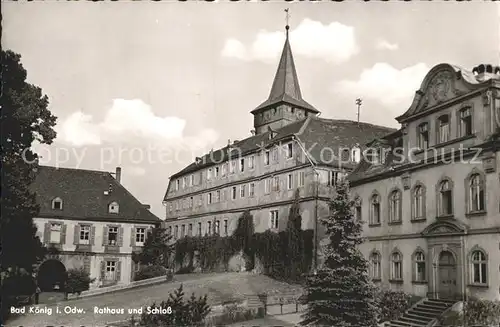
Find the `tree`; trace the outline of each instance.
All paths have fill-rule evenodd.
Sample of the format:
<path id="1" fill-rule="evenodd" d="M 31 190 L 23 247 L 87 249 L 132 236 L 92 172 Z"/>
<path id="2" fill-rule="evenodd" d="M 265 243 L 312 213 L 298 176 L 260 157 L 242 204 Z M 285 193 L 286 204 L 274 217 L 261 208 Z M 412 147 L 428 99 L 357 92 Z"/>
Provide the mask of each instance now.
<path id="1" fill-rule="evenodd" d="M 27 73 L 20 62 L 21 56 L 11 51 L 1 51 L 1 57 L 3 74 L 2 79 L 2 96 L 0 126 L 2 131 L 1 154 L 1 162 L 2 180 L 0 205 L 2 212 L 0 230 L 2 237 L 1 243 L 2 249 L 2 260 L 1 267 L 2 275 L 9 276 L 20 274 L 31 274 L 34 266 L 44 258 L 46 251 L 39 238 L 36 234 L 37 229 L 33 222 L 33 217 L 38 216 L 39 210 L 35 196 L 30 187 L 35 178 L 38 165 L 38 156 L 31 148 L 35 141 L 40 144 L 51 144 L 56 135 L 54 128 L 57 118 L 48 110 L 48 98 L 39 87 L 26 82 Z M 22 249 L 22 255 L 18 254 Z"/>
<path id="2" fill-rule="evenodd" d="M 96 279 L 91 279 L 89 273 L 82 269 L 71 269 L 67 271 L 66 292 L 70 294 L 76 294 L 80 295 L 84 291 L 89 290 L 90 284 Z"/>
<path id="3" fill-rule="evenodd" d="M 354 202 L 350 199 L 348 194 L 349 188 L 347 182 L 343 180 L 336 185 L 336 194 L 330 203 L 330 216 L 321 220 L 329 237 L 329 242 L 324 249 L 325 255 L 325 262 L 318 272 L 307 277 L 305 299 L 308 304 L 308 308 L 302 317 L 301 325 L 318 325 L 359 327 L 360 326 L 368 327 L 377 326 L 377 310 L 374 287 L 369 280 L 368 272 L 368 263 L 356 247 L 362 243 L 361 235 L 362 227 L 361 222 L 355 219 L 353 212 Z"/>
<path id="4" fill-rule="evenodd" d="M 166 229 L 158 227 L 153 229 L 151 233 L 149 233 L 147 237 L 141 252 L 133 254 L 133 258 L 134 262 L 139 263 L 146 265 L 159 265 L 168 268 L 169 262 L 170 257 L 173 251 L 173 245 L 169 243 L 171 239 L 171 235 L 169 235 Z"/>
<path id="5" fill-rule="evenodd" d="M 300 212 L 300 194 L 298 188 L 295 192 L 294 201 L 290 209 L 287 225 L 288 246 L 287 247 L 287 258 L 286 262 L 289 270 L 289 276 L 292 280 L 298 278 L 302 271 L 303 265 L 303 246 L 301 230 L 302 222 L 302 218 Z"/>
<path id="6" fill-rule="evenodd" d="M 253 245 L 254 233 L 254 228 L 253 217 L 248 210 L 243 212 L 238 221 L 238 225 L 232 236 L 235 241 L 237 247 L 242 249 L 243 253 L 246 257 L 246 270 L 248 271 L 253 269 L 255 264 L 255 250 Z"/>

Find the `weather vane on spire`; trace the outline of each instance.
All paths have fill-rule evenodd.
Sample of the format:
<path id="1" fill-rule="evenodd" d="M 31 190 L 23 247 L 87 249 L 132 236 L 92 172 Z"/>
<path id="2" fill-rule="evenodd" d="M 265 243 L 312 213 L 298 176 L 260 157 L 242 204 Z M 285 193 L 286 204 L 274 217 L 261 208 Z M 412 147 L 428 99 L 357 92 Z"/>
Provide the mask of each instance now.
<path id="1" fill-rule="evenodd" d="M 288 8 L 284 9 L 284 10 L 286 14 L 286 28 L 288 31 L 289 27 L 289 20 L 290 16 L 289 12 L 289 8 Z"/>

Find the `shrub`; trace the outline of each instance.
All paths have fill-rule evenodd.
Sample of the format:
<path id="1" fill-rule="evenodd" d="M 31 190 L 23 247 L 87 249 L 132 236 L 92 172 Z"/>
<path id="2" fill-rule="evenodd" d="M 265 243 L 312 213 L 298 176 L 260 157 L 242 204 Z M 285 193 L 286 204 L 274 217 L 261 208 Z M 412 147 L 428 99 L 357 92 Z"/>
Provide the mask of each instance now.
<path id="1" fill-rule="evenodd" d="M 226 326 L 226 325 L 245 321 L 252 320 L 258 318 L 262 318 L 257 311 L 239 306 L 235 304 L 231 304 L 224 307 L 223 314 L 211 318 L 207 321 L 206 326 Z"/>
<path id="2" fill-rule="evenodd" d="M 412 296 L 406 293 L 397 291 L 385 290 L 379 290 L 377 294 L 377 304 L 380 310 L 379 322 L 383 322 L 387 321 L 396 320 L 402 316 L 414 303 L 415 301 Z"/>
<path id="3" fill-rule="evenodd" d="M 186 267 L 181 267 L 181 268 L 177 270 L 176 274 L 188 274 L 193 272 L 194 271 L 194 267 L 192 266 L 184 266 Z"/>
<path id="4" fill-rule="evenodd" d="M 91 279 L 89 273 L 82 269 L 70 269 L 67 274 L 66 291 L 71 294 L 71 293 L 80 295 L 84 291 L 88 290 L 91 283 L 96 279 Z"/>
<path id="5" fill-rule="evenodd" d="M 464 309 L 467 325 L 491 325 L 500 324 L 500 301 L 495 301 L 475 299 L 470 299 L 465 303 Z"/>
<path id="6" fill-rule="evenodd" d="M 158 265 L 147 265 L 149 266 L 144 266 L 140 268 L 140 269 L 135 275 L 134 280 L 136 281 L 143 280 L 156 277 L 164 276 L 167 274 L 167 270 L 165 267 Z"/>

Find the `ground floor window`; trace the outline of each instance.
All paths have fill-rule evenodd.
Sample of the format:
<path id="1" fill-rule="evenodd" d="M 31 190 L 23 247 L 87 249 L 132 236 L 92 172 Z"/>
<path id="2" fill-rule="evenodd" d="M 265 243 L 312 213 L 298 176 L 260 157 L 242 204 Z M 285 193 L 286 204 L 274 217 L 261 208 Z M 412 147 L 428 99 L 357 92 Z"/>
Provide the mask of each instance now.
<path id="1" fill-rule="evenodd" d="M 475 284 L 487 284 L 487 263 L 486 256 L 484 252 L 479 250 L 477 250 L 472 253 L 472 282 Z"/>

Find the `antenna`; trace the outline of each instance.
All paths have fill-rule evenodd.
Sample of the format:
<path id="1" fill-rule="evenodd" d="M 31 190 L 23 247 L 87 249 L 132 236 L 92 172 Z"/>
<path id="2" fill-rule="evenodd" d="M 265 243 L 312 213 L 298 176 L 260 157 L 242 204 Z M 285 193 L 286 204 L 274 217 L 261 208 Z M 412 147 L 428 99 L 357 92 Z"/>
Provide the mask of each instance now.
<path id="1" fill-rule="evenodd" d="M 360 119 L 360 108 L 362 104 L 362 100 L 361 98 L 357 98 L 355 101 L 355 103 L 357 106 L 357 121 L 359 125 Z"/>

